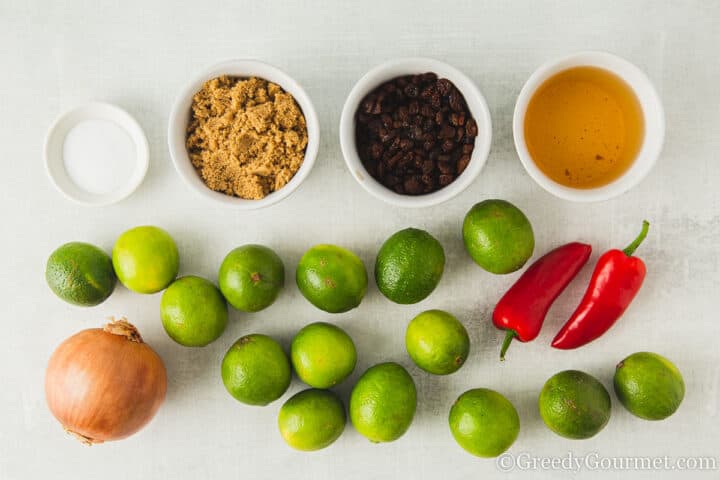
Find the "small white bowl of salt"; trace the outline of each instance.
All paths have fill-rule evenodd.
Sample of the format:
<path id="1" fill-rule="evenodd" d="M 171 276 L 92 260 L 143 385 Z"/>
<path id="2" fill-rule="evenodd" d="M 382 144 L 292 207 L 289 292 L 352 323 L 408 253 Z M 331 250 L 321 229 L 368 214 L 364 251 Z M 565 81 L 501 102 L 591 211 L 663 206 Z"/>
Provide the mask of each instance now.
<path id="1" fill-rule="evenodd" d="M 135 119 L 119 107 L 105 103 L 95 102 L 71 110 L 57 119 L 50 129 L 45 141 L 44 154 L 47 173 L 60 192 L 70 199 L 84 205 L 101 206 L 118 202 L 133 193 L 142 182 L 147 171 L 149 161 L 148 142 L 142 129 Z"/>

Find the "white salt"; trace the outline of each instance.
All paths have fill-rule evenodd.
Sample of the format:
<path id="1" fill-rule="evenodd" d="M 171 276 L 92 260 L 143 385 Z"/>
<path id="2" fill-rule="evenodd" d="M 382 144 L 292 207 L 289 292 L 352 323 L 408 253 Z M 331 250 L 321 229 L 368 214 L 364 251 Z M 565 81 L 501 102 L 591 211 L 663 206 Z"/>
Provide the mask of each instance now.
<path id="1" fill-rule="evenodd" d="M 91 119 L 80 122 L 69 131 L 64 140 L 63 149 L 63 160 L 66 171 L 70 179 L 79 188 L 89 193 L 96 194 L 107 194 L 127 184 L 136 167 L 137 161 L 137 152 L 135 144 L 129 134 L 121 127 L 112 121 Z"/>

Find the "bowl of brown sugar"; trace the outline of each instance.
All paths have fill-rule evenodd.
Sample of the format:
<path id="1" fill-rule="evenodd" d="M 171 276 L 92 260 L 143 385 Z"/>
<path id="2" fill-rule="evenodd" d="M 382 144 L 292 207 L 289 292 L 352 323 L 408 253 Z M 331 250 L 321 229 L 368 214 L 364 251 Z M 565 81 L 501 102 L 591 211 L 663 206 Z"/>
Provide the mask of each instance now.
<path id="1" fill-rule="evenodd" d="M 319 124 L 312 102 L 300 85 L 288 75 L 274 66 L 256 60 L 228 60 L 212 66 L 196 77 L 184 88 L 175 103 L 170 115 L 168 134 L 168 143 L 171 156 L 178 173 L 190 187 L 204 197 L 220 203 L 242 209 L 258 209 L 274 204 L 290 195 L 310 173 L 317 154 L 319 143 Z"/>

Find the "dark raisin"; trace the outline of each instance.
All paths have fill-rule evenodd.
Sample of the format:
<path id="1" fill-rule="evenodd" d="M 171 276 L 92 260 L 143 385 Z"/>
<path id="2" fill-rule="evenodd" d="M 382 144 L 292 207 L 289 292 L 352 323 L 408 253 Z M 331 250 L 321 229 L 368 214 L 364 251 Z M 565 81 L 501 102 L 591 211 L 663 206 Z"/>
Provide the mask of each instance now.
<path id="1" fill-rule="evenodd" d="M 416 101 L 411 101 L 408 107 L 408 110 L 411 115 L 416 115 L 419 113 L 420 107 L 418 102 Z"/>
<path id="2" fill-rule="evenodd" d="M 384 176 L 383 180 L 385 185 L 391 186 L 391 187 L 399 183 L 401 181 L 400 180 L 397 176 L 389 174 Z"/>
<path id="3" fill-rule="evenodd" d="M 409 115 L 409 111 L 408 107 L 403 105 L 398 108 L 396 116 L 398 120 L 404 121 L 402 120 L 407 120 Z"/>
<path id="4" fill-rule="evenodd" d="M 448 185 L 453 182 L 454 178 L 452 175 L 443 174 L 438 177 L 438 183 L 443 187 Z"/>
<path id="5" fill-rule="evenodd" d="M 411 176 L 406 178 L 403 185 L 406 192 L 410 194 L 417 194 L 422 193 L 423 189 L 421 183 L 421 179 L 417 176 Z"/>
<path id="6" fill-rule="evenodd" d="M 410 84 L 404 87 L 403 91 L 406 96 L 410 98 L 414 98 L 418 96 L 419 90 L 416 84 Z"/>
<path id="7" fill-rule="evenodd" d="M 441 145 L 441 150 L 444 152 L 449 152 L 455 148 L 456 143 L 450 139 L 446 139 Z"/>
<path id="8" fill-rule="evenodd" d="M 432 132 L 435 128 L 435 124 L 430 118 L 426 118 L 423 122 L 423 123 L 422 127 L 424 132 Z"/>
<path id="9" fill-rule="evenodd" d="M 434 170 L 435 169 L 435 165 L 432 161 L 428 159 L 423 162 L 422 166 L 422 170 L 423 174 L 428 174 Z"/>
<path id="10" fill-rule="evenodd" d="M 362 107 L 362 111 L 367 114 L 370 114 L 373 110 L 373 108 L 375 104 L 375 100 L 373 97 L 367 96 L 363 102 Z"/>
<path id="11" fill-rule="evenodd" d="M 392 170 L 396 168 L 402 156 L 401 152 L 396 154 L 387 160 L 387 167 Z"/>
<path id="12" fill-rule="evenodd" d="M 466 155 L 462 155 L 458 161 L 457 166 L 457 173 L 459 174 L 463 172 L 466 168 L 470 161 L 471 157 L 469 154 L 464 154 Z"/>
<path id="13" fill-rule="evenodd" d="M 446 96 L 447 96 L 449 92 L 452 88 L 452 83 L 448 80 L 444 78 L 437 80 L 437 85 L 438 91 L 441 95 Z"/>
<path id="14" fill-rule="evenodd" d="M 382 102 L 379 100 L 377 100 L 374 104 L 372 111 L 368 113 L 370 113 L 376 115 L 382 113 Z"/>
<path id="15" fill-rule="evenodd" d="M 457 89 L 452 89 L 448 95 L 448 105 L 453 111 L 458 112 L 463 109 L 462 104 L 461 95 Z"/>
<path id="16" fill-rule="evenodd" d="M 438 162 L 438 167 L 439 171 L 443 174 L 449 174 L 453 173 L 453 168 L 452 164 L 448 161 Z"/>
<path id="17" fill-rule="evenodd" d="M 447 124 L 444 124 L 440 132 L 440 137 L 443 138 L 447 138 L 449 139 L 454 137 L 456 133 L 455 129 L 451 126 Z"/>
<path id="18" fill-rule="evenodd" d="M 458 112 L 453 112 L 450 116 L 450 123 L 454 126 L 460 126 L 464 125 L 465 121 L 465 116 L 464 112 L 456 113 Z"/>
<path id="19" fill-rule="evenodd" d="M 478 130 L 477 125 L 474 119 L 469 119 L 465 125 L 465 129 L 467 136 L 473 138 L 477 136 L 478 134 Z"/>

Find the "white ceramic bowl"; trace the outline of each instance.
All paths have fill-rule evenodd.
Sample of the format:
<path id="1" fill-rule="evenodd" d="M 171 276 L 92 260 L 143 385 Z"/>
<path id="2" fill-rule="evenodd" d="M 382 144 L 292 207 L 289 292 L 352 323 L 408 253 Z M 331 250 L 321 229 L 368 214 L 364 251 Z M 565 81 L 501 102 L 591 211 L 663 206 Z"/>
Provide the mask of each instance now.
<path id="1" fill-rule="evenodd" d="M 262 61 L 237 59 L 224 61 L 214 65 L 199 74 L 182 90 L 175 103 L 170 114 L 168 132 L 168 144 L 172 160 L 179 174 L 189 187 L 203 197 L 220 204 L 244 210 L 263 208 L 276 203 L 290 195 L 308 176 L 314 164 L 319 146 L 319 124 L 313 104 L 307 94 L 295 80 L 279 69 Z M 212 190 L 206 186 L 191 163 L 185 146 L 187 128 L 191 111 L 192 98 L 202 87 L 205 82 L 223 75 L 242 77 L 258 77 L 277 84 L 293 96 L 304 114 L 307 126 L 308 140 L 303 163 L 290 181 L 282 188 L 258 200 L 243 199 Z"/>
<path id="2" fill-rule="evenodd" d="M 523 166 L 530 176 L 545 190 L 563 199 L 580 202 L 603 201 L 620 195 L 639 183 L 651 170 L 661 152 L 664 139 L 665 127 L 664 111 L 659 97 L 649 78 L 636 66 L 624 59 L 610 53 L 595 51 L 587 51 L 550 61 L 539 67 L 529 78 L 520 92 L 515 107 L 513 119 L 513 132 L 516 149 Z M 607 185 L 590 189 L 580 189 L 564 186 L 547 177 L 537 166 L 530 155 L 525 141 L 524 130 L 524 120 L 529 101 L 538 88 L 549 78 L 561 71 L 578 66 L 590 66 L 602 68 L 619 76 L 634 90 L 642 109 L 644 121 L 644 138 L 639 153 L 631 166 L 623 175 Z"/>
<path id="3" fill-rule="evenodd" d="M 124 110 L 114 105 L 101 102 L 93 102 L 69 111 L 59 117 L 50 128 L 46 137 L 44 147 L 44 155 L 46 171 L 58 190 L 68 198 L 83 205 L 94 206 L 104 206 L 118 202 L 133 193 L 142 182 L 147 172 L 149 161 L 149 151 L 147 139 L 141 127 L 133 117 Z M 74 183 L 66 170 L 63 156 L 64 142 L 67 135 L 75 126 L 86 120 L 105 120 L 113 123 L 126 132 L 134 144 L 136 149 L 135 164 L 130 175 L 122 185 L 112 191 L 105 193 L 93 193 L 84 190 Z"/>
<path id="4" fill-rule="evenodd" d="M 445 202 L 463 191 L 476 179 L 486 162 L 490 149 L 492 137 L 492 123 L 488 107 L 484 97 L 473 81 L 461 72 L 448 64 L 433 59 L 423 58 L 401 58 L 378 65 L 365 74 L 355 85 L 346 99 L 341 116 L 339 130 L 341 148 L 346 163 L 352 175 L 361 186 L 372 195 L 393 205 L 404 207 L 425 207 Z M 362 99 L 371 91 L 384 82 L 399 76 L 433 72 L 441 78 L 446 78 L 452 82 L 463 95 L 470 111 L 478 126 L 478 135 L 475 140 L 475 146 L 468 166 L 452 183 L 435 192 L 416 196 L 399 194 L 389 189 L 377 181 L 367 172 L 358 155 L 355 140 L 355 114 Z"/>

